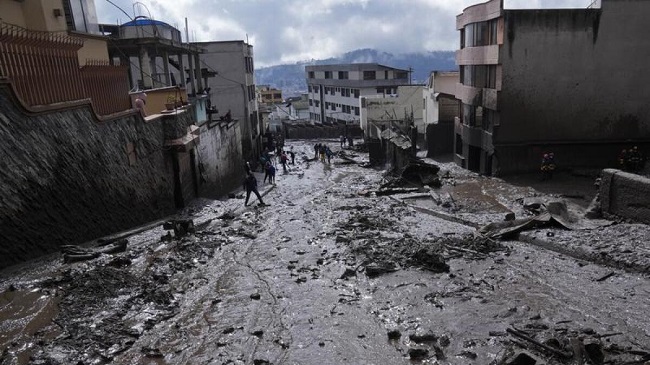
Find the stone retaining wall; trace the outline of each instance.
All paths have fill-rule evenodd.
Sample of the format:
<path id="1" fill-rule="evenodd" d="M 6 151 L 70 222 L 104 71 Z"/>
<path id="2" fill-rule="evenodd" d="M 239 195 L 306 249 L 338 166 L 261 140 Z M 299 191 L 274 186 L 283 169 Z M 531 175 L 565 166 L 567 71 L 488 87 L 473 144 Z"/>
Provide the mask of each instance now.
<path id="1" fill-rule="evenodd" d="M 650 224 L 650 179 L 642 176 L 613 169 L 606 169 L 602 171 L 602 177 L 599 192 L 603 213 L 631 219 L 643 223 Z"/>
<path id="2" fill-rule="evenodd" d="M 60 245 L 80 243 L 104 235 L 136 226 L 174 212 L 174 186 L 171 153 L 163 145 L 165 138 L 162 119 L 146 122 L 137 114 L 130 114 L 111 121 L 99 122 L 88 104 L 36 115 L 21 108 L 7 84 L 0 83 L 0 154 L 0 224 L 0 268 L 58 250 Z"/>

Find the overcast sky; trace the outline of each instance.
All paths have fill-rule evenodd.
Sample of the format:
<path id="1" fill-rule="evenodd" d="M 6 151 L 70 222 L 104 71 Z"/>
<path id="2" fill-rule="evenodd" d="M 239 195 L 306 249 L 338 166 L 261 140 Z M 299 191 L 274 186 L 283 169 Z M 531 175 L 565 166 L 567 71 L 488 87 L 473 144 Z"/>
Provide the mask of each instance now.
<path id="1" fill-rule="evenodd" d="M 190 41 L 246 40 L 253 45 L 256 67 L 260 67 L 314 59 L 323 59 L 361 48 L 372 48 L 397 54 L 399 53 L 458 49 L 458 33 L 455 29 L 455 17 L 466 7 L 484 1 L 470 0 L 140 0 L 135 7 L 135 15 L 145 15 L 177 27 L 185 35 L 184 19 L 188 17 Z M 505 8 L 586 8 L 593 0 L 505 0 Z M 99 23 L 123 23 L 130 20 L 126 15 L 106 0 L 95 0 Z M 132 17 L 134 13 L 134 0 L 110 0 Z"/>

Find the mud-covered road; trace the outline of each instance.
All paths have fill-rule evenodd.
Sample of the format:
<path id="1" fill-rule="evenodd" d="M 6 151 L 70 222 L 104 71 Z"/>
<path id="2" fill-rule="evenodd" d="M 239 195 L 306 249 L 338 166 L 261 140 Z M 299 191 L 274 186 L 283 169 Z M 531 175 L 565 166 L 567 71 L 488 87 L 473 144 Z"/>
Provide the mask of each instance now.
<path id="1" fill-rule="evenodd" d="M 279 168 L 276 187 L 259 183 L 269 207 L 243 206 L 243 200 L 200 201 L 183 215 L 194 220 L 197 232 L 170 238 L 160 224 L 128 236 L 127 252 L 102 256 L 89 261 L 65 264 L 57 254 L 1 273 L 0 284 L 0 364 L 515 364 L 646 364 L 650 359 L 650 282 L 643 270 L 650 237 L 646 226 L 625 224 L 579 233 L 546 227 L 528 233 L 533 244 L 535 235 L 548 238 L 547 248 L 521 241 L 496 241 L 480 236 L 472 222 L 485 223 L 510 213 L 524 214 L 519 207 L 520 198 L 549 195 L 498 180 L 473 175 L 443 164 L 449 173 L 434 196 L 450 200 L 440 204 L 411 196 L 377 196 L 371 192 L 385 182 L 382 172 L 335 159 L 329 164 L 305 160 L 314 156 L 311 143 L 293 142 L 297 163 L 287 175 Z M 592 246 L 596 256 L 560 253 L 554 248 L 580 244 L 580 237 L 590 237 L 589 242 L 608 242 L 612 265 Z M 615 249 L 616 243 L 629 246 L 632 240 L 642 254 Z M 360 163 L 368 156 L 357 152 L 351 156 Z M 630 256 L 636 265 L 622 265 Z"/>

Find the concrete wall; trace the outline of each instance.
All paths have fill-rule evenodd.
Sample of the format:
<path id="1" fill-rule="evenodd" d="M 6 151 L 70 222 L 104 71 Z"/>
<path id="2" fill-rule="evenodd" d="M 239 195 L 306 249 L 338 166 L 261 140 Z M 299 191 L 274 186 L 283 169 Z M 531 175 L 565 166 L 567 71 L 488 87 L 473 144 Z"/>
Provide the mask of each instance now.
<path id="1" fill-rule="evenodd" d="M 131 114 L 112 121 L 98 122 L 88 104 L 43 114 L 32 114 L 19 107 L 7 84 L 0 83 L 0 150 L 3 157 L 0 161 L 0 245 L 0 268 L 50 252 L 57 251 L 60 245 L 80 243 L 103 235 L 122 230 L 162 217 L 175 211 L 173 165 L 170 152 L 163 146 L 166 129 L 173 133 L 176 128 L 162 126 L 165 122 L 162 118 L 145 123 L 138 114 Z"/>
<path id="2" fill-rule="evenodd" d="M 601 206 L 604 214 L 609 214 L 631 219 L 643 223 L 650 224 L 650 179 L 634 174 L 628 173 L 613 169 L 607 169 L 602 172 L 599 194 L 601 201 Z"/>
<path id="3" fill-rule="evenodd" d="M 292 125 L 284 123 L 285 139 L 307 139 L 330 138 L 338 139 L 341 135 L 345 134 L 345 125 L 328 125 L 294 124 Z M 358 126 L 353 126 L 349 125 L 347 129 L 347 134 L 359 139 L 363 134 L 362 131 Z"/>
<path id="4" fill-rule="evenodd" d="M 508 10 L 504 13 L 506 36 L 500 51 L 500 59 L 503 66 L 503 83 L 498 102 L 501 115 L 501 125 L 494 133 L 494 144 L 551 142 L 591 141 L 605 144 L 630 140 L 650 140 L 650 87 L 650 75 L 647 71 L 647 61 L 650 57 L 650 38 L 646 37 L 647 19 L 639 14 L 650 14 L 650 1 L 606 1 L 602 2 L 602 9 L 548 10 Z"/>
<path id="5" fill-rule="evenodd" d="M 197 159 L 199 175 L 199 195 L 206 197 L 215 198 L 224 195 L 241 184 L 244 172 L 244 160 L 240 143 L 241 133 L 239 127 L 235 124 L 231 125 L 213 122 L 200 125 L 201 140 L 197 148 Z"/>

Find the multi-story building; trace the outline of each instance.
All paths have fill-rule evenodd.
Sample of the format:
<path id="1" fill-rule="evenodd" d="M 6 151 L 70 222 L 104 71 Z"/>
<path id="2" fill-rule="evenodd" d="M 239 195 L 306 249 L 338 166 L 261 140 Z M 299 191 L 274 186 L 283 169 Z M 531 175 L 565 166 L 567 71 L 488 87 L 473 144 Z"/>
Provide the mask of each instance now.
<path id="1" fill-rule="evenodd" d="M 323 124 L 360 124 L 360 96 L 386 95 L 395 94 L 398 86 L 409 84 L 409 71 L 371 63 L 361 63 L 359 64 L 348 64 L 309 66 L 305 67 L 308 89 L 308 97 L 310 121 Z"/>
<path id="2" fill-rule="evenodd" d="M 423 85 L 403 85 L 397 87 L 394 94 L 386 95 L 362 96 L 361 103 L 360 124 L 366 140 L 370 138 L 379 138 L 382 130 L 391 127 L 397 127 L 409 132 L 413 126 L 417 128 L 419 133 L 423 134 L 424 128 L 422 103 Z"/>
<path id="3" fill-rule="evenodd" d="M 452 153 L 454 141 L 454 122 L 456 117 L 458 117 L 458 101 L 455 96 L 456 91 L 456 87 L 459 82 L 459 72 L 455 71 L 433 71 L 430 75 L 427 84 L 423 90 L 424 108 L 423 114 L 425 134 L 426 148 L 428 157 L 433 157 Z"/>
<path id="4" fill-rule="evenodd" d="M 232 118 L 237 120 L 241 129 L 242 141 L 242 152 L 245 159 L 252 160 L 261 153 L 263 128 L 261 119 L 258 115 L 258 108 L 254 78 L 253 46 L 243 41 L 215 41 L 192 43 L 203 50 L 200 60 L 200 68 L 210 74 L 206 84 L 209 89 L 210 104 L 223 115 L 230 111 Z"/>
<path id="5" fill-rule="evenodd" d="M 268 85 L 257 85 L 257 89 L 259 97 L 258 102 L 262 104 L 272 105 L 279 104 L 283 102 L 282 91 L 278 89 L 272 87 Z"/>
<path id="6" fill-rule="evenodd" d="M 455 124 L 455 150 L 457 163 L 469 169 L 488 174 L 538 170 L 542 153 L 553 151 L 559 167 L 599 167 L 614 165 L 619 151 L 633 145 L 650 146 L 650 75 L 647 71 L 647 60 L 650 56 L 650 39 L 644 36 L 648 21 L 641 14 L 650 14 L 650 0 L 628 1 L 602 0 L 600 8 L 514 10 L 504 9 L 502 0 L 492 0 L 465 9 L 457 18 L 457 28 L 460 32 L 460 47 L 455 56 L 460 69 L 460 80 L 455 95 L 460 101 L 460 115 Z"/>

